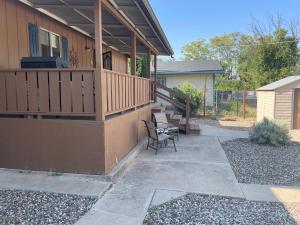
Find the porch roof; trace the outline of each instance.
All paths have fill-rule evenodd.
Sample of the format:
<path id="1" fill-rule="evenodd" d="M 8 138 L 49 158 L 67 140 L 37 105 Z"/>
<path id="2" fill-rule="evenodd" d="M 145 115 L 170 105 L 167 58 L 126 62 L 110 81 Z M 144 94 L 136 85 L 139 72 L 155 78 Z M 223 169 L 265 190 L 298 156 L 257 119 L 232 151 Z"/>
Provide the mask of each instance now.
<path id="1" fill-rule="evenodd" d="M 111 7 L 113 7 L 133 26 L 135 30 L 149 45 L 155 49 L 157 54 L 162 55 L 173 55 L 173 51 L 155 15 L 148 1 L 149 0 L 107 0 Z M 95 0 L 18 0 L 24 3 L 24 2 L 41 11 L 82 32 L 94 38 L 94 10 Z M 102 11 L 103 41 L 109 46 L 111 46 L 119 50 L 120 52 L 130 54 L 130 40 L 131 34 L 124 24 L 119 21 L 106 7 L 102 7 Z M 148 48 L 141 42 L 143 41 L 137 39 L 137 54 L 145 54 L 149 52 Z"/>

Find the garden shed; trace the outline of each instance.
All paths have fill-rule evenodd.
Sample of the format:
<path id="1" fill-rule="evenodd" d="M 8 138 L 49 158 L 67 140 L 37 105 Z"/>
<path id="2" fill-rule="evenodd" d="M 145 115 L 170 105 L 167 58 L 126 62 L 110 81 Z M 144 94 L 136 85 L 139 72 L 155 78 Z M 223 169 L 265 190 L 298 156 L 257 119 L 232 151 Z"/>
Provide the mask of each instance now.
<path id="1" fill-rule="evenodd" d="M 283 79 L 267 85 L 257 89 L 257 121 L 261 121 L 264 117 L 282 122 L 290 129 L 300 129 L 300 75 L 295 76 L 290 76 Z"/>

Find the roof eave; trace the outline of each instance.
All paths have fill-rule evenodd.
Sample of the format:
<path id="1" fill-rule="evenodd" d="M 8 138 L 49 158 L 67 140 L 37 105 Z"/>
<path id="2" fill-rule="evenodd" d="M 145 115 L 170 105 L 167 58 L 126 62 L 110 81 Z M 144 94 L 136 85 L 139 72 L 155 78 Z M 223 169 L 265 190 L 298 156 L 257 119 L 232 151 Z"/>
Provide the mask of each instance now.
<path id="1" fill-rule="evenodd" d="M 204 70 L 206 71 L 202 70 L 204 71 L 174 71 L 162 72 L 158 71 L 157 74 L 158 75 L 189 75 L 193 74 L 195 75 L 200 74 L 198 75 L 207 74 L 224 74 L 224 71 L 222 70 Z"/>
<path id="2" fill-rule="evenodd" d="M 171 55 L 170 56 L 174 55 L 174 52 L 163 30 L 152 8 L 148 0 L 142 0 L 143 5 L 144 5 L 147 10 L 148 14 L 151 16 L 151 20 L 154 22 L 155 26 L 158 30 L 161 37 L 164 43 L 162 43 L 168 50 L 168 51 L 167 55 Z"/>

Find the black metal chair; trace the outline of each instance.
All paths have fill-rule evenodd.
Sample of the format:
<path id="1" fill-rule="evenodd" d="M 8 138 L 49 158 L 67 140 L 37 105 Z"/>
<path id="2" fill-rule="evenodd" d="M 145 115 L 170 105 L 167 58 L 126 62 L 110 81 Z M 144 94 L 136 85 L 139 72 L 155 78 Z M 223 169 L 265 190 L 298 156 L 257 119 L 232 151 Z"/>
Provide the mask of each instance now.
<path id="1" fill-rule="evenodd" d="M 167 141 L 172 139 L 174 147 L 176 153 L 177 151 L 175 143 L 175 138 L 173 135 L 169 135 L 164 133 L 158 133 L 154 123 L 150 121 L 141 120 L 145 123 L 145 125 L 147 130 L 148 136 L 147 149 L 149 149 L 149 147 L 157 151 L 154 153 L 157 154 L 159 147 L 163 145 L 167 145 Z"/>

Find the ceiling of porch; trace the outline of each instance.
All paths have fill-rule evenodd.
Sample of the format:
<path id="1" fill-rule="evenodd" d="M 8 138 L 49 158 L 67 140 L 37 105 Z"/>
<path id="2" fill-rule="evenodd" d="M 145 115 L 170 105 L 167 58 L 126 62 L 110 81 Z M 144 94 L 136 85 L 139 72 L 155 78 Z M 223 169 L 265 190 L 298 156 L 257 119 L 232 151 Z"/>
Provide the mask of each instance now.
<path id="1" fill-rule="evenodd" d="M 111 5 L 115 7 L 119 12 L 131 22 L 137 31 L 151 46 L 155 48 L 160 55 L 172 55 L 173 53 L 172 49 L 147 0 L 110 0 Z M 63 20 L 66 24 L 75 28 L 78 28 L 85 33 L 93 37 L 94 35 L 94 5 L 96 0 L 25 0 L 28 2 L 35 8 L 44 10 Z M 103 41 L 109 46 L 111 46 L 119 50 L 120 52 L 128 54 L 130 53 L 130 41 L 131 33 L 117 18 L 113 16 L 107 8 L 103 7 L 102 9 Z M 150 51 L 141 41 L 137 39 L 137 54 L 146 54 Z"/>

